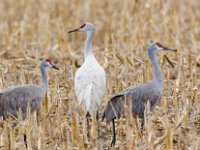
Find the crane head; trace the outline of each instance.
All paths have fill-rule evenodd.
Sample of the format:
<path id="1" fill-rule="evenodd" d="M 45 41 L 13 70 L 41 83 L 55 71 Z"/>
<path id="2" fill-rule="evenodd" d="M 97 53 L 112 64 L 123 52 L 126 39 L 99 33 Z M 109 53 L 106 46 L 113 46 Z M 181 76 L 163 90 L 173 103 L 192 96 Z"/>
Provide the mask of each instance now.
<path id="1" fill-rule="evenodd" d="M 155 52 L 160 51 L 166 50 L 171 51 L 178 51 L 176 49 L 167 47 L 162 45 L 163 44 L 161 44 L 157 42 L 153 42 L 149 45 L 148 49 L 151 51 L 157 51 Z"/>
<path id="2" fill-rule="evenodd" d="M 60 69 L 54 65 L 50 59 L 42 59 L 41 63 L 40 64 L 40 68 L 50 68 L 58 70 Z"/>
<path id="3" fill-rule="evenodd" d="M 86 32 L 91 31 L 95 32 L 96 30 L 93 24 L 88 22 L 84 23 L 80 26 L 80 27 L 70 31 L 68 33 L 76 32 L 80 31 L 81 32 Z"/>

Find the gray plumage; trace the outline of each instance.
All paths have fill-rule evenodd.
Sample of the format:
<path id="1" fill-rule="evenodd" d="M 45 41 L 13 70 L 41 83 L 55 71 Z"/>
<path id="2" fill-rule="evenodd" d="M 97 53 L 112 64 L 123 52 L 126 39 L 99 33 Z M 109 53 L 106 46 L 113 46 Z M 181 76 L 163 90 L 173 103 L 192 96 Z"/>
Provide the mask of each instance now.
<path id="1" fill-rule="evenodd" d="M 153 85 L 158 84 L 153 80 L 146 84 L 135 87 L 131 87 L 127 89 L 126 89 L 113 97 L 111 99 L 108 103 L 108 104 L 104 112 L 104 116 L 106 120 L 106 121 L 110 121 L 113 119 L 123 117 L 124 113 L 124 108 L 122 107 L 124 103 L 128 105 L 128 101 L 126 100 L 131 100 L 132 108 L 133 117 L 134 116 L 139 116 L 141 119 L 144 115 L 144 108 L 145 110 L 144 104 L 147 103 L 148 99 L 150 102 L 150 110 L 153 111 L 156 105 L 160 99 L 161 97 L 161 90 L 160 90 L 157 88 L 158 87 Z M 117 116 L 115 114 L 116 112 Z M 114 107 L 114 112 L 113 110 Z"/>
<path id="2" fill-rule="evenodd" d="M 12 114 L 13 116 L 17 117 L 17 113 L 19 109 L 20 108 L 21 108 L 22 114 L 22 118 L 25 119 L 27 114 L 27 105 L 29 105 L 31 109 L 31 113 L 38 108 L 38 107 L 44 98 L 46 93 L 40 86 L 32 85 L 25 85 L 23 86 L 17 86 L 12 88 L 12 87 L 8 89 L 1 95 L 0 100 L 0 116 L 2 116 L 5 118 L 6 118 L 8 114 Z"/>
<path id="3" fill-rule="evenodd" d="M 103 119 L 105 118 L 107 122 L 111 121 L 112 119 L 113 125 L 113 138 L 110 146 L 114 146 L 116 141 L 115 132 L 115 128 L 114 119 L 119 118 L 124 116 L 124 104 L 129 105 L 127 106 L 131 105 L 132 114 L 135 118 L 137 116 L 142 119 L 141 126 L 141 131 L 143 130 L 144 120 L 144 115 L 145 105 L 149 100 L 150 104 L 150 109 L 152 112 L 161 98 L 161 96 L 163 88 L 163 81 L 162 77 L 161 70 L 157 61 L 156 57 L 156 53 L 157 51 L 168 50 L 177 51 L 174 49 L 168 48 L 163 46 L 159 43 L 151 43 L 149 47 L 148 48 L 148 55 L 152 63 L 153 68 L 154 72 L 154 79 L 142 85 L 134 87 L 130 87 L 124 90 L 111 98 L 107 105 L 105 110 L 103 114 Z"/>
<path id="4" fill-rule="evenodd" d="M 14 86 L 0 92 L 0 116 L 3 116 L 4 120 L 10 114 L 11 114 L 16 117 L 17 117 L 17 113 L 21 107 L 22 114 L 22 118 L 25 119 L 27 115 L 27 106 L 30 106 L 30 109 L 31 113 L 37 109 L 42 101 L 45 97 L 48 85 L 48 79 L 47 72 L 47 68 L 51 68 L 58 69 L 57 67 L 53 65 L 49 59 L 45 59 L 41 61 L 40 66 L 41 71 L 42 75 L 42 84 L 41 86 L 37 85 L 29 85 L 31 84 L 26 85 L 22 85 Z"/>

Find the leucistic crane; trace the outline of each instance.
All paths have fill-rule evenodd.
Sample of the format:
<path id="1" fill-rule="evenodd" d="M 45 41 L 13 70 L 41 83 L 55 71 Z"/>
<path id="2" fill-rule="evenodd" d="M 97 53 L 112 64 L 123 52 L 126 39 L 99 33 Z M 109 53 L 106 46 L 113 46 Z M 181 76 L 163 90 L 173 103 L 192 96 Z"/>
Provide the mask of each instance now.
<path id="1" fill-rule="evenodd" d="M 52 63 L 49 59 L 43 59 L 40 64 L 40 68 L 42 76 L 42 84 L 41 86 L 37 85 L 27 84 L 28 85 L 23 85 L 13 86 L 7 89 L 0 92 L 0 116 L 4 116 L 3 117 L 5 120 L 7 118 L 9 114 L 11 114 L 16 117 L 17 117 L 17 112 L 18 112 L 20 108 L 22 112 L 22 119 L 25 119 L 27 115 L 27 106 L 30 106 L 30 109 L 31 113 L 37 109 L 45 97 L 45 95 L 47 91 L 48 83 L 48 79 L 47 70 L 48 68 L 52 68 L 58 70 L 58 68 L 54 65 Z"/>
<path id="2" fill-rule="evenodd" d="M 131 109 L 133 117 L 137 117 L 141 118 L 141 132 L 143 131 L 144 121 L 144 117 L 145 105 L 149 100 L 150 104 L 150 111 L 153 111 L 159 101 L 160 101 L 163 88 L 163 80 L 161 70 L 157 61 L 156 54 L 156 52 L 168 50 L 171 51 L 177 51 L 174 49 L 165 47 L 159 43 L 151 43 L 148 48 L 148 55 L 151 61 L 153 68 L 154 75 L 154 79 L 142 85 L 134 87 L 130 87 L 122 91 L 116 95 L 111 98 L 107 105 L 103 115 L 103 119 L 105 118 L 107 122 L 112 121 L 113 125 L 113 138 L 110 146 L 114 146 L 116 142 L 115 124 L 114 120 L 117 118 L 123 117 L 124 115 L 124 105 L 122 104 L 129 104 L 131 107 Z"/>
<path id="3" fill-rule="evenodd" d="M 105 72 L 103 68 L 98 62 L 95 57 L 92 50 L 92 40 L 96 31 L 94 25 L 90 23 L 87 22 L 83 24 L 78 28 L 70 31 L 68 33 L 80 31 L 81 32 L 86 32 L 87 36 L 84 47 L 84 62 L 80 68 L 76 71 L 75 76 L 75 92 L 78 103 L 83 109 L 87 112 L 86 117 L 88 117 L 95 114 L 96 112 L 97 119 L 98 121 L 98 110 L 102 101 L 104 95 L 106 83 L 106 77 Z M 88 125 L 89 127 L 89 122 Z"/>

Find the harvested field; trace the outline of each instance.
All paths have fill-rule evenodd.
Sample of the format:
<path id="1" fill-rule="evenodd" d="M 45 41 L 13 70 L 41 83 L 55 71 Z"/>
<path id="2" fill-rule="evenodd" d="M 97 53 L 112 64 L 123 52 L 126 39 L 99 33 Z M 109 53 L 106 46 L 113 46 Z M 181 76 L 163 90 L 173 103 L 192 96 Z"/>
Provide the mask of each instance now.
<path id="1" fill-rule="evenodd" d="M 17 120 L 18 124 L 13 130 L 12 125 L 16 119 L 11 118 L 5 121 L 0 120 L 0 149 L 4 150 L 11 149 L 21 150 L 26 149 L 23 139 L 24 132 L 27 134 L 27 139 L 28 149 L 51 150 L 102 149 L 107 150 L 112 149 L 123 150 L 147 150 L 151 149 L 160 150 L 166 149 L 185 150 L 200 150 L 200 8 L 200 4 L 198 0 L 170 0 L 166 1 L 158 0 L 125 0 L 121 1 L 111 0 L 84 0 L 86 1 L 76 0 L 72 1 L 66 0 L 1 0 L 0 7 L 0 89 L 5 89 L 13 85 L 32 84 L 40 84 L 41 77 L 40 73 L 39 64 L 40 58 L 50 58 L 61 69 L 58 71 L 49 70 L 49 85 L 47 96 L 39 110 L 30 115 L 26 121 Z M 164 83 L 164 89 L 161 101 L 152 114 L 147 108 L 146 117 L 145 132 L 141 142 L 134 120 L 131 115 L 116 121 L 117 125 L 117 142 L 115 147 L 111 148 L 110 144 L 112 136 L 112 124 L 104 121 L 100 121 L 100 131 L 101 137 L 97 140 L 96 123 L 95 118 L 91 123 L 91 140 L 87 141 L 87 135 L 85 121 L 85 112 L 79 109 L 75 96 L 74 87 L 74 75 L 76 70 L 80 67 L 83 62 L 83 49 L 86 33 L 80 33 L 68 34 L 67 31 L 78 27 L 86 21 L 91 22 L 96 26 L 96 33 L 93 42 L 93 50 L 97 59 L 104 68 L 106 72 L 107 80 L 107 87 L 104 99 L 100 109 L 101 116 L 109 99 L 118 92 L 130 86 L 135 86 L 146 82 L 152 79 L 153 75 L 151 63 L 147 54 L 147 46 L 150 41 L 158 41 L 164 45 L 178 49 L 177 53 L 166 53 L 162 52 L 157 55 L 163 73 Z"/>

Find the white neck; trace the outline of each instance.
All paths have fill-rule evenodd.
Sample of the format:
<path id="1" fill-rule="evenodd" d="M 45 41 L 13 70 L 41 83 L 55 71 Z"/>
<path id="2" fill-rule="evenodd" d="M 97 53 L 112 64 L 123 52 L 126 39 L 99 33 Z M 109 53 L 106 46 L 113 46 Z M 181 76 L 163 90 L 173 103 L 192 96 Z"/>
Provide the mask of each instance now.
<path id="1" fill-rule="evenodd" d="M 41 86 L 45 93 L 47 91 L 48 85 L 48 81 L 47 68 L 41 67 L 40 70 L 41 68 L 42 80 L 42 85 Z"/>
<path id="2" fill-rule="evenodd" d="M 89 56 L 93 56 L 92 47 L 92 41 L 95 31 L 88 31 L 87 33 L 87 37 L 85 42 L 84 51 L 84 59 L 87 60 L 85 59 Z"/>

